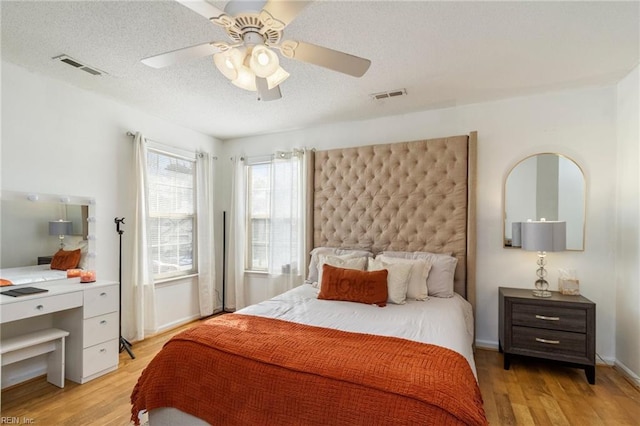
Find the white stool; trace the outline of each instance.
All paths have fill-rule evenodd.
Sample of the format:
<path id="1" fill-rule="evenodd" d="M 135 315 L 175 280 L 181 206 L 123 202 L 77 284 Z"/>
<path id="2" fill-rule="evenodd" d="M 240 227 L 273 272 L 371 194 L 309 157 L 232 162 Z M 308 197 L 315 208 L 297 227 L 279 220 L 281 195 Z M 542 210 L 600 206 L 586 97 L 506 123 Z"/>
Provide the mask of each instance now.
<path id="1" fill-rule="evenodd" d="M 2 357 L 1 365 L 3 366 L 37 356 L 42 354 L 49 353 L 47 360 L 47 381 L 63 389 L 65 380 L 65 337 L 69 335 L 68 331 L 52 328 L 4 339 L 0 343 L 0 353 Z"/>

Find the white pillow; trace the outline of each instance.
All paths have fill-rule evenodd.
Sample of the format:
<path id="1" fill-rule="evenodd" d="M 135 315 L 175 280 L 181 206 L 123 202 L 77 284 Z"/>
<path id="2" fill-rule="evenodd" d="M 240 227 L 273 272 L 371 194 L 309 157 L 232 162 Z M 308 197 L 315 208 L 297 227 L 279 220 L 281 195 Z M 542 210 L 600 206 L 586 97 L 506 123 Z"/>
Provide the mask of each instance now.
<path id="1" fill-rule="evenodd" d="M 428 295 L 436 297 L 453 297 L 454 291 L 454 278 L 457 262 L 457 258 L 451 256 L 450 253 L 446 254 L 423 252 L 383 252 L 382 254 L 386 256 L 409 259 L 423 259 L 431 262 L 432 266 L 427 279 Z"/>
<path id="2" fill-rule="evenodd" d="M 86 270 L 88 266 L 88 261 L 87 257 L 88 251 L 88 240 L 81 240 L 74 244 L 70 244 L 64 248 L 67 250 L 72 250 L 81 249 L 81 256 L 77 268 Z"/>
<path id="3" fill-rule="evenodd" d="M 428 299 L 428 291 L 427 280 L 432 266 L 429 261 L 422 259 L 411 259 L 397 258 L 384 255 L 380 255 L 376 258 L 386 263 L 397 264 L 405 264 L 411 266 L 411 272 L 408 284 L 406 298 L 413 300 L 424 300 Z"/>
<path id="4" fill-rule="evenodd" d="M 397 304 L 405 304 L 407 293 L 407 289 L 410 279 L 413 265 L 406 263 L 388 263 L 378 258 L 371 260 L 370 259 L 368 269 L 369 271 L 388 270 L 387 281 L 388 297 L 387 302 Z"/>
<path id="5" fill-rule="evenodd" d="M 370 252 L 365 250 L 345 249 L 330 247 L 317 247 L 312 250 L 310 254 L 311 256 L 307 280 L 304 282 L 317 286 L 319 281 L 318 278 L 319 271 L 318 266 L 319 260 L 319 256 L 324 255 L 333 255 L 342 257 L 346 256 L 355 257 L 370 257 L 374 255 Z"/>
<path id="6" fill-rule="evenodd" d="M 318 280 L 314 287 L 321 288 L 323 269 L 324 264 L 327 264 L 336 267 L 348 269 L 365 270 L 367 261 L 367 257 L 353 257 L 353 255 L 345 256 L 320 255 L 318 265 Z"/>

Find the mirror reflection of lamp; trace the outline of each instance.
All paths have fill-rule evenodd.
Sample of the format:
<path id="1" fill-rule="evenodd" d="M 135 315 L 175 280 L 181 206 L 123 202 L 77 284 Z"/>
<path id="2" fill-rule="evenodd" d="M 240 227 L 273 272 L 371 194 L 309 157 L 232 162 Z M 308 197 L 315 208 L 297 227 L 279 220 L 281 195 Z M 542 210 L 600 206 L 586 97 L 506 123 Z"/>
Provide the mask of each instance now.
<path id="1" fill-rule="evenodd" d="M 64 241 L 65 235 L 72 235 L 72 222 L 67 220 L 60 219 L 56 221 L 49 221 L 49 235 L 57 235 L 60 241 L 60 249 L 64 249 Z"/>
<path id="2" fill-rule="evenodd" d="M 539 221 L 529 221 L 521 223 L 521 237 L 522 249 L 529 251 L 538 251 L 537 274 L 538 278 L 535 283 L 536 290 L 532 291 L 534 296 L 543 297 L 551 297 L 551 293 L 548 289 L 549 284 L 545 278 L 547 274 L 545 267 L 546 263 L 546 252 L 566 250 L 566 222 L 562 221 L 548 221 L 542 219 Z"/>

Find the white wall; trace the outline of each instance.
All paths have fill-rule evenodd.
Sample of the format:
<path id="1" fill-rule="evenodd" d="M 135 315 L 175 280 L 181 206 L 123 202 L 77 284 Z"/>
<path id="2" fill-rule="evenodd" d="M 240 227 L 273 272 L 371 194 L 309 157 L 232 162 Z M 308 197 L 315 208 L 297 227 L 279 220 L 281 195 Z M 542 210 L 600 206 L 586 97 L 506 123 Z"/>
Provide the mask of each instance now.
<path id="1" fill-rule="evenodd" d="M 640 90 L 640 67 L 637 68 L 617 85 L 617 130 L 618 134 L 617 201 L 618 210 L 616 232 L 617 239 L 616 250 L 616 357 L 619 365 L 640 385 L 640 170 L 640 108 L 639 104 Z"/>
<path id="2" fill-rule="evenodd" d="M 118 280 L 118 235 L 115 228 L 114 217 L 125 217 L 123 241 L 123 334 L 127 337 L 133 335 L 131 309 L 132 289 L 130 283 L 132 245 L 133 241 L 131 233 L 134 216 L 134 175 L 132 138 L 126 135 L 126 131 L 140 131 L 148 138 L 187 149 L 205 151 L 216 155 L 221 149 L 221 142 L 211 137 L 168 122 L 118 103 L 112 100 L 36 74 L 10 63 L 2 62 L 2 107 L 1 188 L 7 190 L 51 194 L 63 194 L 94 197 L 96 201 L 96 268 L 98 279 Z M 191 295 L 195 284 L 192 279 L 158 288 L 158 325 L 162 328 L 199 316 L 198 304 L 193 302 L 192 297 L 176 297 L 176 293 Z M 221 236 L 221 216 L 216 215 L 216 234 Z M 217 263 L 217 284 L 221 284 L 221 262 Z M 221 243 L 216 246 L 217 253 L 221 253 Z M 222 305 L 217 301 L 216 308 Z"/>
<path id="3" fill-rule="evenodd" d="M 536 264 L 535 253 L 502 248 L 502 185 L 510 168 L 527 155 L 542 152 L 554 152 L 567 155 L 576 161 L 584 170 L 587 184 L 585 252 L 552 253 L 548 257 L 549 281 L 553 290 L 557 288 L 558 268 L 576 269 L 581 283 L 581 293 L 597 303 L 597 352 L 610 362 L 614 357 L 615 313 L 614 258 L 615 183 L 616 141 L 616 87 L 603 87 L 586 90 L 556 93 L 382 118 L 373 120 L 343 123 L 308 129 L 239 139 L 224 142 L 225 157 L 241 154 L 258 155 L 271 153 L 277 149 L 304 147 L 324 149 L 440 137 L 478 131 L 478 176 L 477 341 L 480 346 L 497 346 L 498 332 L 498 286 L 533 288 Z M 228 188 L 225 196 L 224 208 L 228 208 Z"/>

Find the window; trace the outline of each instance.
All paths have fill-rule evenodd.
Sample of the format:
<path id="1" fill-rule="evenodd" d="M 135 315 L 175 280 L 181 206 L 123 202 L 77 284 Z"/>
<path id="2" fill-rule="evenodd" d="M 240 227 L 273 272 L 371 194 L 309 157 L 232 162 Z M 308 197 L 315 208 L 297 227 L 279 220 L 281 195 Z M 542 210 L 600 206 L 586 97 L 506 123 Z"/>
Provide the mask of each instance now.
<path id="1" fill-rule="evenodd" d="M 303 226 L 302 186 L 301 181 L 302 155 L 286 153 L 268 161 L 253 162 L 246 166 L 246 226 L 247 232 L 245 266 L 247 270 L 268 272 L 272 274 L 291 273 L 296 271 L 301 263 L 300 252 L 302 248 Z"/>
<path id="2" fill-rule="evenodd" d="M 195 208 L 195 160 L 190 160 L 167 153 L 149 149 L 147 155 L 149 212 L 148 235 L 150 244 L 149 252 L 154 278 L 159 279 L 189 274 L 196 272 L 197 266 L 195 260 L 195 237 L 196 233 Z"/>
<path id="3" fill-rule="evenodd" d="M 270 217 L 271 163 L 260 163 L 247 166 L 247 213 L 248 218 L 247 231 L 248 244 L 247 245 L 246 267 L 248 270 L 261 271 L 268 271 L 268 264 Z"/>

